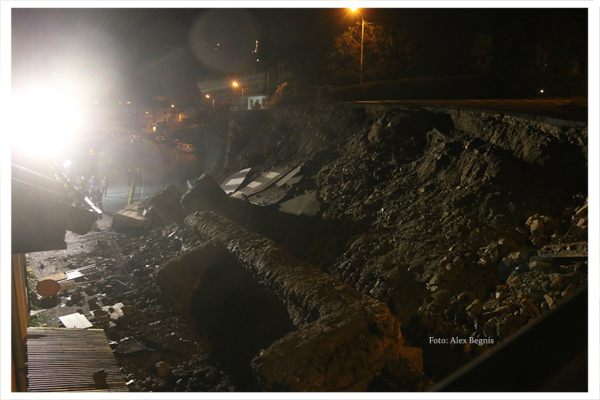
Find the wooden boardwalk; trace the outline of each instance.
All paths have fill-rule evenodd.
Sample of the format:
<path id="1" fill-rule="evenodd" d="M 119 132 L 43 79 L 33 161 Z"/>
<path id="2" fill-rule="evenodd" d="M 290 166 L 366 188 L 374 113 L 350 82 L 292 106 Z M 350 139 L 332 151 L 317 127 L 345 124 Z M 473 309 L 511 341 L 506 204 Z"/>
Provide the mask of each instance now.
<path id="1" fill-rule="evenodd" d="M 27 331 L 27 354 L 28 386 L 30 392 L 59 392 L 74 391 L 78 392 L 97 391 L 101 392 L 124 391 L 129 391 L 121 372 L 103 331 L 99 329 L 77 329 L 29 327 Z"/>

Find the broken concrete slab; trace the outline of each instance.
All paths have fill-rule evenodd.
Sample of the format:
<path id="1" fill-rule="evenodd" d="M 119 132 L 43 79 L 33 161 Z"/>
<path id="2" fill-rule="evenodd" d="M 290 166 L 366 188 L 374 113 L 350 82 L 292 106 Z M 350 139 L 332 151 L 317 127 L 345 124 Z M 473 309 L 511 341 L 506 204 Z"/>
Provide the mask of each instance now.
<path id="1" fill-rule="evenodd" d="M 195 181 L 194 185 L 181 197 L 181 203 L 186 213 L 190 214 L 197 211 L 214 211 L 240 224 L 244 225 L 248 217 L 249 210 L 254 206 L 242 200 L 231 198 L 225 193 L 214 179 L 209 175 L 205 174 Z"/>
<path id="2" fill-rule="evenodd" d="M 196 211 L 207 211 L 217 209 L 223 202 L 227 202 L 228 197 L 218 184 L 210 175 L 204 174 L 194 182 L 192 186 L 181 198 L 181 203 L 184 209 L 188 214 Z"/>
<path id="3" fill-rule="evenodd" d="M 272 241 L 249 231 L 213 212 L 197 212 L 186 218 L 185 223 L 188 228 L 209 241 L 214 248 L 204 248 L 188 254 L 188 266 L 181 257 L 162 266 L 159 274 L 163 287 L 173 274 L 168 271 L 180 271 L 180 276 L 189 276 L 187 271 L 192 271 L 196 264 L 200 271 L 193 274 L 193 278 L 177 282 L 170 281 L 165 293 L 173 304 L 184 310 L 188 307 L 185 303 L 193 294 L 193 288 L 211 263 L 200 260 L 220 247 L 230 254 L 270 292 L 276 295 L 287 308 L 290 318 L 298 330 L 287 334 L 262 351 L 253 360 L 252 367 L 264 390 L 319 391 L 357 391 L 366 390 L 371 380 L 389 363 L 402 357 L 403 340 L 399 322 L 384 304 L 356 290 L 308 263 L 294 258 L 281 247 Z"/>
<path id="4" fill-rule="evenodd" d="M 85 329 L 89 328 L 93 326 L 91 322 L 83 315 L 79 313 L 74 313 L 68 315 L 59 317 L 60 320 L 65 327 L 66 328 Z"/>
<path id="5" fill-rule="evenodd" d="M 246 168 L 239 171 L 228 178 L 224 182 L 221 187 L 226 194 L 230 194 L 237 190 L 240 185 L 242 184 L 245 179 L 251 168 Z"/>
<path id="6" fill-rule="evenodd" d="M 282 213 L 283 212 L 299 216 L 300 215 L 316 216 L 320 207 L 320 203 L 317 201 L 316 192 L 309 192 L 311 193 L 304 194 L 287 201 L 280 204 L 279 209 Z"/>
<path id="7" fill-rule="evenodd" d="M 160 226 L 158 227 L 163 226 L 165 225 L 162 220 L 159 214 L 154 206 L 150 206 L 149 208 L 145 208 L 141 215 L 145 218 L 146 218 L 146 223 L 145 227 L 152 228 L 150 227 Z"/>
<path id="8" fill-rule="evenodd" d="M 174 185 L 170 184 L 162 190 L 154 195 L 149 200 L 149 202 L 154 208 L 165 226 L 174 223 L 181 223 L 186 215 L 187 215 L 181 203 L 181 193 Z"/>
<path id="9" fill-rule="evenodd" d="M 246 186 L 231 194 L 232 197 L 240 199 L 254 195 L 266 189 L 277 182 L 288 174 L 293 168 L 287 167 L 279 168 L 265 171 Z"/>
<path id="10" fill-rule="evenodd" d="M 131 204 L 113 215 L 112 228 L 117 231 L 130 228 L 138 229 L 145 227 L 148 221 L 143 215 L 148 200 L 141 200 Z"/>
<path id="11" fill-rule="evenodd" d="M 286 184 L 291 185 L 292 185 L 298 182 L 302 177 L 303 176 L 296 176 L 300 171 L 302 167 L 303 166 L 299 165 L 286 175 L 278 181 L 276 183 L 277 186 L 282 186 Z"/>

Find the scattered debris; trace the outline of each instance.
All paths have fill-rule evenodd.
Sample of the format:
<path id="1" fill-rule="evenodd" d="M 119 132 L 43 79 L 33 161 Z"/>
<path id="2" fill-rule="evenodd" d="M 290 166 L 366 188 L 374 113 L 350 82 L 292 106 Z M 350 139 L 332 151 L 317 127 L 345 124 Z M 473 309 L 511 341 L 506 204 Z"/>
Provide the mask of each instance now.
<path id="1" fill-rule="evenodd" d="M 71 314 L 59 317 L 60 320 L 66 329 L 67 328 L 84 329 L 91 328 L 93 325 L 85 316 L 79 313 Z"/>
<path id="2" fill-rule="evenodd" d="M 89 250 L 68 254 L 60 271 L 49 261 L 34 266 L 42 276 L 95 262 L 98 277 L 83 271 L 76 286 L 60 288 L 69 298 L 60 309 L 68 314 L 79 308 L 87 314 L 93 306 L 91 325 L 104 329 L 118 358 L 131 391 L 200 391 L 297 390 L 373 390 L 372 384 L 385 391 L 427 390 L 429 379 L 438 380 L 507 339 L 587 284 L 587 126 L 561 127 L 508 115 L 422 107 L 334 105 L 281 111 L 286 116 L 252 128 L 253 134 L 243 138 L 236 133 L 243 121 L 232 121 L 227 168 L 198 178 L 180 198 L 181 208 L 204 229 L 196 229 L 181 222 L 178 210 L 174 218 L 161 216 L 178 196 L 169 188 L 164 205 L 143 200 L 114 215 L 111 238 L 103 236 Z M 211 277 L 211 245 L 224 246 L 229 254 L 285 305 L 295 328 L 248 355 L 261 386 L 238 379 L 248 371 L 235 371 L 216 361 L 220 345 L 192 316 L 198 293 L 193 290 Z M 280 203 L 308 200 L 310 213 L 284 214 L 251 198 L 232 198 L 226 194 L 236 185 L 251 182 L 264 171 L 280 170 L 283 178 L 271 187 Z M 472 340 L 470 345 L 429 345 L 428 338 Z M 289 253 L 302 260 L 298 266 L 286 267 Z M 223 328 L 225 338 L 235 337 L 235 328 Z M 265 322 L 255 328 L 267 331 L 273 327 Z M 224 222 L 222 216 L 240 225 L 235 228 Z M 339 328 L 349 323 L 348 338 Z M 272 251 L 270 239 L 282 247 Z M 34 295 L 31 302 L 38 307 L 40 298 Z M 169 267 L 178 274 L 164 274 Z M 421 353 L 430 355 L 419 363 Z M 323 148 L 328 154 L 316 155 Z"/>

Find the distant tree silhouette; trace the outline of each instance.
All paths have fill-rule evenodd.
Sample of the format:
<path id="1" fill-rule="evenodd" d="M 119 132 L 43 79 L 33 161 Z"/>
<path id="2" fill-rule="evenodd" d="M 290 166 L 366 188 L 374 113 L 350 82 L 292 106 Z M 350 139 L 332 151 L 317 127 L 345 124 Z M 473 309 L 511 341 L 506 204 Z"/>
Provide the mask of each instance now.
<path id="1" fill-rule="evenodd" d="M 283 99 L 284 99 L 296 93 L 296 86 L 287 82 L 285 82 L 278 86 L 275 93 L 269 101 L 268 106 L 274 106 Z"/>
<path id="2" fill-rule="evenodd" d="M 410 72 L 414 63 L 414 59 L 411 42 L 407 40 L 406 35 L 387 29 L 379 24 L 365 23 L 363 46 L 363 83 L 383 80 L 400 79 L 404 77 Z M 351 26 L 346 32 L 334 38 L 331 50 L 327 56 L 328 62 L 327 69 L 332 84 L 342 85 L 358 84 L 360 77 L 360 65 L 361 35 L 362 27 L 360 21 L 355 26 Z"/>
<path id="3" fill-rule="evenodd" d="M 472 68 L 475 73 L 490 73 L 492 68 L 493 52 L 494 47 L 493 44 L 493 37 L 491 36 L 479 34 L 475 34 L 470 54 L 472 58 Z"/>

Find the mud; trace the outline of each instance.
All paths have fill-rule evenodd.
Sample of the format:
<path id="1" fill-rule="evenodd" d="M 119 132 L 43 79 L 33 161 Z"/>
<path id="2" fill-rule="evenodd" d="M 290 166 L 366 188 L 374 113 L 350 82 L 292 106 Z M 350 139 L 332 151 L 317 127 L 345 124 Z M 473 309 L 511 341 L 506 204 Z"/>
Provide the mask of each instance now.
<path id="1" fill-rule="evenodd" d="M 266 214 L 246 223 L 248 228 L 275 240 L 293 254 L 353 288 L 386 305 L 402 325 L 402 333 L 407 345 L 423 348 L 424 373 L 436 382 L 558 305 L 587 280 L 587 127 L 550 121 L 546 123 L 510 115 L 416 106 L 338 104 L 334 105 L 295 107 L 237 114 L 225 124 L 207 124 L 216 131 L 202 133 L 216 139 L 210 142 L 213 164 L 197 174 L 209 172 L 218 183 L 234 172 L 251 167 L 249 180 L 274 167 L 302 165 L 303 180 L 286 188 L 288 198 L 315 191 L 320 207 L 317 217 L 286 221 Z M 111 329 L 113 342 L 139 341 L 147 350 L 121 360 L 132 390 L 173 391 L 243 390 L 223 371 L 204 332 L 196 329 L 198 322 L 182 317 L 161 294 L 154 279 L 160 265 L 197 247 L 201 240 L 181 223 L 131 233 L 115 233 L 109 226 L 101 230 L 112 235 L 61 255 L 34 254 L 29 264 L 36 277 L 96 263 L 105 272 L 96 283 L 98 304 L 107 306 L 124 300 L 135 309 Z M 164 336 L 174 333 L 191 347 L 174 352 L 158 346 L 142 334 L 151 325 Z M 431 345 L 430 338 L 454 338 L 473 338 L 478 345 Z M 379 377 L 369 390 L 406 390 L 397 382 Z M 81 302 L 75 308 L 87 314 L 89 296 L 81 289 Z M 170 369 L 160 375 L 156 365 L 163 361 Z M 113 293 L 119 281 L 129 288 Z M 58 314 L 64 301 L 47 312 Z M 283 233 L 271 228 L 287 222 Z M 58 327 L 58 321 L 50 319 L 44 323 Z M 106 328 L 101 321 L 92 321 L 99 327 Z"/>

